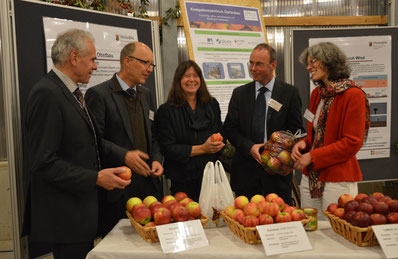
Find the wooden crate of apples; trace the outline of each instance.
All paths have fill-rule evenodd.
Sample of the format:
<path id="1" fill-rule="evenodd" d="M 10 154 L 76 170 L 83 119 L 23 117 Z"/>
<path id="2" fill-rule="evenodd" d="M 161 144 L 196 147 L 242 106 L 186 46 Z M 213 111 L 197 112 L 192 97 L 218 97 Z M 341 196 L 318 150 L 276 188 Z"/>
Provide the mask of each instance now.
<path id="1" fill-rule="evenodd" d="M 256 226 L 261 225 L 294 221 L 301 221 L 305 224 L 308 220 L 303 210 L 296 208 L 285 203 L 283 199 L 273 192 L 264 197 L 263 195 L 254 195 L 250 200 L 245 196 L 239 196 L 234 201 L 234 206 L 228 206 L 221 214 L 231 231 L 247 243 L 252 244 L 256 244 L 261 242 Z"/>
<path id="2" fill-rule="evenodd" d="M 140 236 L 147 242 L 157 242 L 159 241 L 155 226 L 160 225 L 177 222 L 181 222 L 191 220 L 199 219 L 204 226 L 209 220 L 207 217 L 201 214 L 201 210 L 199 204 L 188 197 L 186 193 L 182 192 L 177 192 L 175 196 L 169 195 L 163 197 L 161 201 L 158 201 L 156 197 L 152 196 L 148 196 L 143 200 L 137 197 L 133 197 L 128 200 L 126 204 L 126 213 L 129 218 L 132 225 Z"/>
<path id="3" fill-rule="evenodd" d="M 323 211 L 329 220 L 334 231 L 359 246 L 373 246 L 378 244 L 377 240 L 371 227 L 372 225 L 389 224 L 394 224 L 398 223 L 398 200 L 394 200 L 390 197 L 378 192 L 376 192 L 369 196 L 363 193 L 359 193 L 355 198 L 348 194 L 341 195 L 336 203 L 330 204 L 327 209 Z"/>

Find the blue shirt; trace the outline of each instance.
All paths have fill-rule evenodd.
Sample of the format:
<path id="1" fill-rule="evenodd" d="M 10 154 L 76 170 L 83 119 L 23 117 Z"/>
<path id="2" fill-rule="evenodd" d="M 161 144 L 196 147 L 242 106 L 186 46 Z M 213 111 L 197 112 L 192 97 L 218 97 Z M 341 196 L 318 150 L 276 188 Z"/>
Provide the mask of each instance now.
<path id="1" fill-rule="evenodd" d="M 123 90 L 125 91 L 130 88 L 128 84 L 123 81 L 118 75 L 117 73 L 116 76 L 116 77 L 122 89 Z M 136 86 L 135 86 L 132 88 L 136 91 L 137 91 Z"/>

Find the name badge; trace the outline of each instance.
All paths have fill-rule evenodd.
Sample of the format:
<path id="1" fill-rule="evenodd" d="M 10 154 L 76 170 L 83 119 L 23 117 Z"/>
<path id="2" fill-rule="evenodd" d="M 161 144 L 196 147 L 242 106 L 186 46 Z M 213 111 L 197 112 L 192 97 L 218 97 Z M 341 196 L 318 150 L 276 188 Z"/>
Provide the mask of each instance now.
<path id="1" fill-rule="evenodd" d="M 149 110 L 149 119 L 153 121 L 154 119 L 154 112 L 151 110 Z"/>
<path id="2" fill-rule="evenodd" d="M 313 121 L 315 117 L 315 115 L 307 109 L 306 108 L 304 115 L 303 115 L 305 119 L 306 119 L 310 122 L 314 122 Z"/>
<path id="3" fill-rule="evenodd" d="M 279 111 L 283 105 L 277 101 L 271 98 L 269 102 L 268 101 L 268 106 L 272 108 L 276 111 L 279 112 Z"/>

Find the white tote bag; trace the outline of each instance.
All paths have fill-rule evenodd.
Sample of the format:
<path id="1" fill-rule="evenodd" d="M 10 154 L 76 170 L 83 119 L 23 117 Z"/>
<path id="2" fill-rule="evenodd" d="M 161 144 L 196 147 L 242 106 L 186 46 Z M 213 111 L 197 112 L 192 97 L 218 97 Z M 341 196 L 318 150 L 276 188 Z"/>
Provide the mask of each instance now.
<path id="1" fill-rule="evenodd" d="M 207 228 L 220 227 L 226 225 L 220 216 L 220 212 L 228 206 L 233 205 L 234 201 L 234 197 L 227 177 L 223 167 L 220 161 L 216 161 L 216 163 L 208 162 L 204 170 L 201 191 L 199 199 L 199 203 L 203 214 L 210 218 L 209 223 L 204 227 Z"/>

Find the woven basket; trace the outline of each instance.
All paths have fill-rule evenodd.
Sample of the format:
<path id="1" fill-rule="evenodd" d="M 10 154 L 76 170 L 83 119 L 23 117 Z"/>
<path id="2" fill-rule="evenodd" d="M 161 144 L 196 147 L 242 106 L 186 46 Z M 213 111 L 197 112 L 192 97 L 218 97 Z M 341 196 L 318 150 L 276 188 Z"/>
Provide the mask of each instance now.
<path id="1" fill-rule="evenodd" d="M 326 210 L 323 210 L 324 215 L 328 218 L 333 230 L 338 234 L 342 236 L 351 242 L 361 247 L 378 245 L 377 239 L 371 227 L 361 228 L 353 225 L 344 220 L 337 217 L 330 213 Z"/>
<path id="2" fill-rule="evenodd" d="M 245 227 L 234 220 L 223 211 L 220 212 L 220 213 L 224 220 L 225 221 L 232 232 L 245 242 L 253 245 L 261 243 L 261 239 L 257 230 L 256 227 Z M 302 221 L 303 225 L 308 223 L 310 219 L 305 219 L 303 220 Z"/>
<path id="3" fill-rule="evenodd" d="M 158 233 L 157 235 L 156 227 L 145 227 L 136 221 L 135 220 L 129 211 L 125 211 L 129 219 L 132 226 L 136 231 L 145 241 L 150 243 L 159 242 Z M 206 225 L 208 223 L 209 219 L 209 218 L 201 214 L 200 219 L 202 226 Z"/>

